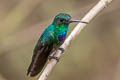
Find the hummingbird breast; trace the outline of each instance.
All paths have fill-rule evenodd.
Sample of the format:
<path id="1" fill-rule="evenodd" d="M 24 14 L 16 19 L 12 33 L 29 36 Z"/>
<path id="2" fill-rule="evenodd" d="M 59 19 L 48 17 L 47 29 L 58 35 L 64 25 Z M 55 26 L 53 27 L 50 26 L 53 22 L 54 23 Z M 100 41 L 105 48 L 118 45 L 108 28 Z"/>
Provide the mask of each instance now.
<path id="1" fill-rule="evenodd" d="M 58 39 L 60 41 L 64 41 L 66 37 L 66 32 L 65 32 L 61 34 L 59 34 Z"/>
<path id="2" fill-rule="evenodd" d="M 55 36 L 58 36 L 56 37 L 57 41 L 61 43 L 61 42 L 65 42 L 63 41 L 65 40 L 68 29 L 68 24 L 63 24 L 55 26 L 55 34 L 54 32 Z"/>

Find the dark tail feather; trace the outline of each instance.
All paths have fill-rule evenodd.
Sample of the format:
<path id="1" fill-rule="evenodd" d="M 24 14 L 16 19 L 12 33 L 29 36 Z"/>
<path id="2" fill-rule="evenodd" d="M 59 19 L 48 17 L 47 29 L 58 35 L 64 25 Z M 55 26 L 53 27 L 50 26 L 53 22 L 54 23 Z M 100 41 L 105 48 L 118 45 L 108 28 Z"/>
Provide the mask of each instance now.
<path id="1" fill-rule="evenodd" d="M 47 61 L 47 59 L 52 49 L 51 47 L 41 47 L 41 49 L 40 49 L 35 53 L 34 54 L 32 58 L 32 61 L 28 69 L 27 75 L 31 74 L 29 75 L 32 77 L 36 76 L 39 72 L 41 72 L 44 66 Z"/>

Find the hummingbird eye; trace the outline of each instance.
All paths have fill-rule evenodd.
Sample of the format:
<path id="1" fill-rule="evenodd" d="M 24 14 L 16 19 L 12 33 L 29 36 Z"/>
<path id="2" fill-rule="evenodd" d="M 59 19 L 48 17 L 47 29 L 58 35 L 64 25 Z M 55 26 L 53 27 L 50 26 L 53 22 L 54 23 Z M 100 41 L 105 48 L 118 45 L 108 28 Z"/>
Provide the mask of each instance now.
<path id="1" fill-rule="evenodd" d="M 64 19 L 60 19 L 60 22 L 64 22 Z"/>

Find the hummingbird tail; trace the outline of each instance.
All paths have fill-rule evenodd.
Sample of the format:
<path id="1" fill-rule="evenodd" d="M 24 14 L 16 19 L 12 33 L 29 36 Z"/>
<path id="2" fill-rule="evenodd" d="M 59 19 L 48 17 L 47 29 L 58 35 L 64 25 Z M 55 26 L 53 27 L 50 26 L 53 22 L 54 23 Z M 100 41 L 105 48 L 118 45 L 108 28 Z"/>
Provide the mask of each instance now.
<path id="1" fill-rule="evenodd" d="M 50 45 L 49 47 L 47 46 L 41 47 L 40 45 L 39 50 L 37 50 L 36 54 L 35 52 L 32 58 L 32 61 L 28 69 L 27 75 L 30 75 L 32 77 L 36 76 L 39 72 L 41 72 L 44 66 L 47 61 L 48 57 L 49 56 L 51 51 L 52 51 L 52 47 Z"/>

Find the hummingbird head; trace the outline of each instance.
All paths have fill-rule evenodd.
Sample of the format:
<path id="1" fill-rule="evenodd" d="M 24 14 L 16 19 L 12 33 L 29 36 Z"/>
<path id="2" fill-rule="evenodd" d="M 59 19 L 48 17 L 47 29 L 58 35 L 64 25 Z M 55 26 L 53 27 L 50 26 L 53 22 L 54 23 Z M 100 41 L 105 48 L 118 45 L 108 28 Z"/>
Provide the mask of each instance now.
<path id="1" fill-rule="evenodd" d="M 80 22 L 80 20 L 76 20 L 72 19 L 70 15 L 65 13 L 59 13 L 59 14 L 55 16 L 53 23 L 55 25 L 68 24 L 68 25 L 73 22 Z"/>

